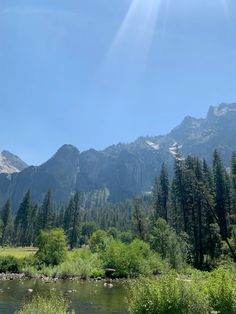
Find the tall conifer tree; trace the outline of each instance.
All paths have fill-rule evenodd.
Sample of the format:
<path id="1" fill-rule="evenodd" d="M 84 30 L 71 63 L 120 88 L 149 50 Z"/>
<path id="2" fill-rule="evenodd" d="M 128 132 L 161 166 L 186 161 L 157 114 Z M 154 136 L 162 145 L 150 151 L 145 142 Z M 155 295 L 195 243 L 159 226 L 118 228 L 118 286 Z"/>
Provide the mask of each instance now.
<path id="1" fill-rule="evenodd" d="M 32 245 L 33 235 L 31 231 L 33 229 L 31 228 L 32 224 L 32 219 L 33 203 L 32 203 L 30 190 L 28 190 L 28 191 L 24 197 L 22 203 L 21 203 L 16 215 L 15 222 L 15 241 L 17 245 L 25 246 L 27 245 Z"/>
<path id="2" fill-rule="evenodd" d="M 2 245 L 11 244 L 13 239 L 13 232 L 14 228 L 13 221 L 13 217 L 11 205 L 10 200 L 8 200 L 4 206 L 1 212 L 1 219 L 3 223 L 2 237 L 1 241 Z"/>
<path id="3" fill-rule="evenodd" d="M 228 237 L 227 218 L 228 202 L 228 188 L 226 178 L 226 172 L 221 159 L 217 151 L 214 151 L 213 160 L 213 167 L 214 183 L 215 209 L 219 222 L 221 235 L 224 240 Z"/>

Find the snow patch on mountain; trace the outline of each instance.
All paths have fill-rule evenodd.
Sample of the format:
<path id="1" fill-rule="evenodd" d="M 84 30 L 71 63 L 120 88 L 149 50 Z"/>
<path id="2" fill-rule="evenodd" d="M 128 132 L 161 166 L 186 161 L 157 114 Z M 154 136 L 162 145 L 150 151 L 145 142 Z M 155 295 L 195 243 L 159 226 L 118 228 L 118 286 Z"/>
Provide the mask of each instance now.
<path id="1" fill-rule="evenodd" d="M 158 143 L 154 143 L 150 141 L 146 141 L 146 144 L 151 147 L 151 148 L 155 150 L 159 150 L 160 149 L 160 145 Z"/>
<path id="2" fill-rule="evenodd" d="M 183 145 L 179 145 L 176 141 L 170 148 L 169 146 L 169 151 L 170 153 L 175 159 L 180 160 L 184 160 L 184 158 L 179 154 L 179 150 L 183 147 Z"/>
<path id="3" fill-rule="evenodd" d="M 215 107 L 214 110 L 214 115 L 218 117 L 223 116 L 229 113 L 230 112 L 236 112 L 236 108 L 231 108 L 233 107 L 224 106 L 226 107 Z"/>
<path id="4" fill-rule="evenodd" d="M 12 165 L 10 163 L 5 156 L 2 155 L 2 153 L 0 153 L 0 173 L 4 173 L 8 174 L 17 173 L 21 171 Z"/>

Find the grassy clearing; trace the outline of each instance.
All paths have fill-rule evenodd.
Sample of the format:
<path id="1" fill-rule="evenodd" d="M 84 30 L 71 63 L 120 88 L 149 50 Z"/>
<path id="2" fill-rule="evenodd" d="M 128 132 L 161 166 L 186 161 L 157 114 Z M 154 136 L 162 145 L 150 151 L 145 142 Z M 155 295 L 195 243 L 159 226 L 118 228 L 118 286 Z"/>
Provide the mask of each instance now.
<path id="1" fill-rule="evenodd" d="M 37 251 L 37 249 L 32 247 L 15 247 L 17 248 L 9 247 L 3 247 L 1 248 L 0 249 L 0 257 L 5 256 L 12 256 L 18 259 L 22 259 L 26 257 L 33 256 Z"/>

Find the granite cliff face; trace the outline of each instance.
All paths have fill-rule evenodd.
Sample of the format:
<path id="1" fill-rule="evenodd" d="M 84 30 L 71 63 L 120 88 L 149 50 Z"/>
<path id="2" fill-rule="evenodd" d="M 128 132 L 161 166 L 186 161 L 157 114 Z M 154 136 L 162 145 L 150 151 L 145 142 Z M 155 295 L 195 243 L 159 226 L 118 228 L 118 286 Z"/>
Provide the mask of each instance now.
<path id="1" fill-rule="evenodd" d="M 64 145 L 58 150 L 54 156 L 45 163 L 37 167 L 35 166 L 30 166 L 17 174 L 15 173 L 10 176 L 0 175 L 0 189 L 1 191 L 3 186 L 8 187 L 6 195 L 11 197 L 14 207 L 18 206 L 27 190 L 30 189 L 34 200 L 40 202 L 49 188 L 53 189 L 53 194 L 56 202 L 63 202 L 67 201 L 69 197 L 75 190 L 77 177 L 79 170 L 79 151 L 71 145 Z M 6 197 L 3 192 L 1 195 Z"/>
<path id="2" fill-rule="evenodd" d="M 3 173 L 8 174 L 17 173 L 23 170 L 29 166 L 24 162 L 17 156 L 7 151 L 2 151 L 0 154 L 0 174 Z"/>
<path id="3" fill-rule="evenodd" d="M 170 169 L 173 164 L 177 147 L 184 157 L 189 154 L 200 156 L 210 162 L 215 148 L 219 151 L 226 165 L 229 165 L 232 152 L 236 149 L 236 104 L 222 104 L 217 107 L 210 107 L 206 119 L 196 119 L 192 117 L 186 117 L 181 124 L 166 135 L 153 137 L 141 137 L 132 143 L 114 145 L 102 151 L 97 151 L 93 149 L 81 153 L 72 145 L 63 145 L 52 158 L 42 165 L 37 167 L 26 167 L 25 163 L 21 168 L 12 162 L 12 166 L 19 170 L 0 174 L 0 202 L 3 203 L 10 195 L 16 209 L 27 190 L 31 189 L 33 197 L 36 201 L 41 201 L 49 187 L 53 190 L 54 198 L 57 203 L 68 201 L 70 195 L 77 190 L 85 192 L 89 192 L 106 188 L 109 189 L 110 201 L 119 201 L 150 190 L 155 176 L 159 174 L 162 163 L 165 162 Z"/>

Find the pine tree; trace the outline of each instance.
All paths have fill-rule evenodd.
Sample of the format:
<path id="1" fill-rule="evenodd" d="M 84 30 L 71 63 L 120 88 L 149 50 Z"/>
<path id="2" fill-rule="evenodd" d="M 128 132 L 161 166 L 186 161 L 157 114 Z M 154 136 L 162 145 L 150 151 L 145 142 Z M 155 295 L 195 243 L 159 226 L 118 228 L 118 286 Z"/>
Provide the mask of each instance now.
<path id="1" fill-rule="evenodd" d="M 187 232 L 192 243 L 193 251 L 193 263 L 196 268 L 202 269 L 203 265 L 204 256 L 203 245 L 203 234 L 205 222 L 205 214 L 204 201 L 201 194 L 201 189 L 205 188 L 203 184 L 202 163 L 198 158 L 189 156 L 186 160 L 186 199 L 188 211 L 188 225 Z"/>
<path id="2" fill-rule="evenodd" d="M 134 198 L 133 205 L 132 215 L 133 229 L 134 235 L 141 239 L 141 240 L 145 240 L 146 234 L 146 220 L 144 212 L 142 206 L 142 202 L 141 200 L 136 198 L 135 200 Z"/>
<path id="3" fill-rule="evenodd" d="M 64 216 L 64 229 L 68 237 L 70 234 L 73 222 L 73 214 L 75 205 L 74 202 L 74 197 L 71 197 L 71 198 L 67 207 L 66 208 Z"/>
<path id="4" fill-rule="evenodd" d="M 79 238 L 80 216 L 80 203 L 81 201 L 80 194 L 77 192 L 74 197 L 74 205 L 73 209 L 74 209 L 73 213 L 72 222 L 72 227 L 69 241 L 71 249 L 72 249 L 78 245 Z"/>
<path id="5" fill-rule="evenodd" d="M 41 207 L 39 211 L 39 217 L 38 222 L 39 220 L 39 231 L 44 230 L 48 230 L 52 229 L 55 223 L 55 219 L 54 210 L 52 202 L 52 193 L 50 189 L 49 189 L 45 196 Z"/>
<path id="6" fill-rule="evenodd" d="M 157 176 L 154 181 L 154 185 L 152 191 L 153 205 L 154 213 L 154 218 L 155 220 L 161 217 L 161 214 L 159 198 L 160 182 L 160 180 L 158 176 Z"/>
<path id="7" fill-rule="evenodd" d="M 13 232 L 14 228 L 13 221 L 13 217 L 11 205 L 10 200 L 8 200 L 4 206 L 1 212 L 1 219 L 3 223 L 3 228 L 2 232 L 1 243 L 2 245 L 11 244 L 13 239 Z"/>
<path id="8" fill-rule="evenodd" d="M 70 200 L 68 205 L 65 211 L 64 218 L 64 229 L 68 237 L 69 244 L 71 249 L 72 249 L 78 245 L 79 241 L 79 237 L 81 218 L 80 208 L 81 204 L 81 197 L 80 193 L 77 192 Z"/>
<path id="9" fill-rule="evenodd" d="M 227 239 L 228 235 L 227 219 L 227 215 L 229 210 L 228 205 L 228 196 L 229 190 L 228 192 L 229 187 L 227 186 L 226 173 L 221 159 L 217 151 L 215 151 L 213 157 L 213 167 L 214 183 L 215 209 L 219 222 L 220 232 L 223 240 Z"/>
<path id="10" fill-rule="evenodd" d="M 236 225 L 236 152 L 233 152 L 232 156 L 231 165 L 231 189 L 232 199 L 231 204 L 232 210 L 231 219 L 231 223 L 234 225 Z"/>
<path id="11" fill-rule="evenodd" d="M 221 240 L 219 226 L 218 226 L 212 211 L 210 210 L 215 208 L 214 199 L 214 189 L 213 174 L 211 169 L 208 165 L 206 161 L 207 160 L 203 160 L 203 180 L 205 188 L 203 197 L 206 201 L 207 199 L 208 204 L 206 204 L 206 218 L 205 239 L 205 243 L 206 255 L 209 256 L 210 260 L 214 261 L 215 259 L 219 257 L 221 249 Z"/>
<path id="12" fill-rule="evenodd" d="M 183 159 L 178 152 L 176 155 L 174 168 L 175 172 L 171 190 L 172 192 L 172 200 L 175 200 L 175 210 L 176 210 L 174 214 L 175 218 L 174 218 L 177 231 L 181 232 L 182 231 L 187 232 L 188 226 L 188 210 L 186 205 L 187 203 L 186 196 L 187 198 L 186 187 L 187 186 L 186 182 L 185 163 Z"/>
<path id="13" fill-rule="evenodd" d="M 28 190 L 28 191 L 24 197 L 22 203 L 21 203 L 16 215 L 15 222 L 15 243 L 18 245 L 24 246 L 31 245 L 33 240 L 32 225 L 32 221 L 33 203 L 32 203 L 30 190 Z"/>
<path id="14" fill-rule="evenodd" d="M 169 188 L 169 184 L 168 173 L 164 163 L 163 163 L 161 171 L 160 176 L 159 178 L 156 178 L 154 186 L 153 194 L 154 204 L 154 210 L 155 218 L 162 218 L 168 221 L 168 206 Z"/>
<path id="15" fill-rule="evenodd" d="M 64 219 L 65 211 L 64 206 L 60 206 L 57 211 L 56 224 L 56 228 L 63 228 L 64 224 Z"/>
<path id="16" fill-rule="evenodd" d="M 164 163 L 163 163 L 160 176 L 160 182 L 161 196 L 160 201 L 161 199 L 162 212 L 165 220 L 168 222 L 168 206 L 169 188 L 169 182 L 167 169 Z"/>

